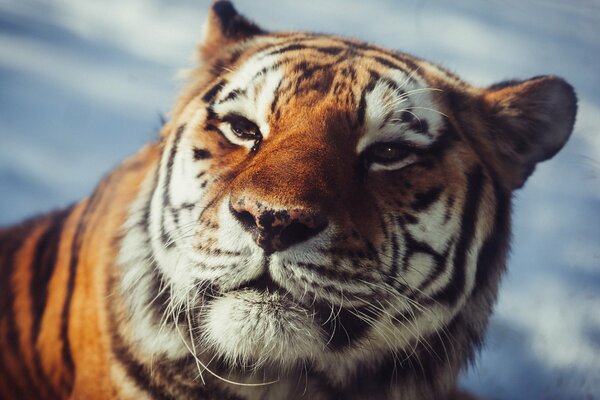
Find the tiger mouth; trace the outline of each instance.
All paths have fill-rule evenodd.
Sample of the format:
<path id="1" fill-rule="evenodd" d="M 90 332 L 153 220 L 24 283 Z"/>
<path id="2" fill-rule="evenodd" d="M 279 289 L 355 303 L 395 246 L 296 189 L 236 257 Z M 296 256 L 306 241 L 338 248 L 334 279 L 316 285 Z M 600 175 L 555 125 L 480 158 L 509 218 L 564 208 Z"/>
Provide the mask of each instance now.
<path id="1" fill-rule="evenodd" d="M 303 309 L 326 333 L 327 338 L 326 345 L 330 350 L 340 350 L 350 345 L 355 340 L 363 336 L 368 328 L 367 319 L 375 317 L 373 310 L 368 308 L 354 309 L 347 309 L 343 307 L 333 305 L 323 301 L 311 301 L 307 304 L 302 304 L 294 299 L 290 292 L 273 280 L 268 271 L 258 277 L 241 285 L 229 292 L 243 293 L 247 291 L 255 291 L 260 293 L 262 300 L 257 302 L 253 301 L 257 306 L 269 305 L 284 309 Z"/>
<path id="2" fill-rule="evenodd" d="M 258 277 L 254 279 L 243 284 L 232 290 L 238 291 L 251 290 L 255 290 L 262 293 L 273 294 L 278 294 L 283 297 L 288 298 L 292 295 L 285 289 L 271 278 L 269 272 L 264 272 Z"/>

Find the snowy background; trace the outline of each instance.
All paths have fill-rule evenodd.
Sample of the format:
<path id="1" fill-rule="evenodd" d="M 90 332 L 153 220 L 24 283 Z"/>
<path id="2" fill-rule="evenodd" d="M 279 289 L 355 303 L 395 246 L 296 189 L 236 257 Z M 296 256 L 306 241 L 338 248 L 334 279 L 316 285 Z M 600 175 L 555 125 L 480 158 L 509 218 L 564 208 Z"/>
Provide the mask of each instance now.
<path id="1" fill-rule="evenodd" d="M 542 74 L 561 75 L 574 85 L 579 95 L 579 111 L 574 136 L 557 158 L 540 166 L 524 188 L 516 194 L 514 242 L 510 265 L 484 349 L 476 366 L 462 376 L 463 385 L 476 393 L 495 399 L 600 399 L 600 2 L 596 0 L 502 0 L 474 1 L 379 0 L 279 1 L 237 0 L 238 9 L 267 28 L 307 30 L 346 34 L 420 56 L 444 65 L 475 84 L 486 85 L 508 78 L 526 78 Z M 193 64 L 193 55 L 209 2 L 205 0 L 0 0 L 0 225 L 9 224 L 36 213 L 69 204 L 90 192 L 103 173 L 157 135 L 161 115 L 167 113 L 181 85 L 176 72 Z"/>

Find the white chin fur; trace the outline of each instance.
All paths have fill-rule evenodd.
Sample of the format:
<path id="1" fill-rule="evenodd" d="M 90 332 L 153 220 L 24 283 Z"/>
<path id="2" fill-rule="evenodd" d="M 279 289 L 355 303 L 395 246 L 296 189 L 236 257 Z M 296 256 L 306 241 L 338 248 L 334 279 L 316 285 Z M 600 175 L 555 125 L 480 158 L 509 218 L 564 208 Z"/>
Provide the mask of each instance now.
<path id="1" fill-rule="evenodd" d="M 286 368 L 294 366 L 303 361 L 312 360 L 324 350 L 325 344 L 321 330 L 307 310 L 298 306 L 276 293 L 269 293 L 252 290 L 242 290 L 229 293 L 213 301 L 201 316 L 203 328 L 203 341 L 220 356 L 232 365 L 254 368 L 269 365 Z"/>

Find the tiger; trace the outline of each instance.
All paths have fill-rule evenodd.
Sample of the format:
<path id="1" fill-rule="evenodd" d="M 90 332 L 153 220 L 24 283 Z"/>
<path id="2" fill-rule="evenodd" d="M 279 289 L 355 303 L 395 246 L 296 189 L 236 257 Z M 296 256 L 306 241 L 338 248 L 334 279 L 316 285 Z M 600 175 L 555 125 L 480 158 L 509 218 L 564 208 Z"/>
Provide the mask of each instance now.
<path id="1" fill-rule="evenodd" d="M 509 251 L 512 193 L 523 185 L 538 163 L 551 158 L 565 145 L 573 129 L 577 107 L 575 90 L 562 78 L 548 75 L 478 87 L 469 84 L 447 69 L 414 56 L 342 36 L 297 32 L 269 32 L 238 13 L 230 2 L 219 0 L 211 5 L 194 67 L 159 136 L 106 175 L 90 196 L 71 206 L 0 230 L 0 399 L 315 399 L 395 399 L 412 400 L 472 398 L 457 387 L 459 373 L 473 363 L 483 341 Z"/>

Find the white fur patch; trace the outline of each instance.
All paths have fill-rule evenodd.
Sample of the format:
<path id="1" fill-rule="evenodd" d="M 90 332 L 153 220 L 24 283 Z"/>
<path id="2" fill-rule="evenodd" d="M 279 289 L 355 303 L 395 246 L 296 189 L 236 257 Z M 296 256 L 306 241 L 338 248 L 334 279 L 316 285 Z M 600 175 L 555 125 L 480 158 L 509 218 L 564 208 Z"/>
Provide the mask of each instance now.
<path id="1" fill-rule="evenodd" d="M 414 75 L 410 75 L 398 70 L 390 70 L 385 78 L 394 82 L 398 89 L 394 89 L 384 79 L 377 82 L 372 90 L 366 94 L 365 132 L 358 142 L 356 150 L 357 154 L 361 153 L 368 147 L 376 143 L 396 142 L 400 141 L 418 148 L 425 148 L 433 143 L 439 135 L 442 124 L 442 115 L 437 109 L 433 94 L 437 89 L 428 87 L 421 79 Z M 391 165 L 375 165 L 371 168 L 378 170 L 400 169 L 412 161 L 405 159 Z M 403 121 L 402 116 L 407 113 L 411 117 L 411 121 Z M 422 133 L 414 128 L 419 125 L 426 129 Z"/>
<path id="2" fill-rule="evenodd" d="M 283 77 L 282 67 L 262 72 L 265 68 L 269 68 L 276 64 L 278 59 L 278 55 L 264 56 L 259 55 L 253 57 L 241 66 L 239 70 L 233 72 L 231 79 L 222 89 L 213 106 L 213 110 L 221 116 L 232 113 L 240 114 L 257 124 L 260 130 L 263 140 L 268 138 L 270 131 L 270 127 L 267 120 L 270 112 L 270 107 L 275 95 L 275 91 Z M 235 136 L 225 124 L 221 124 L 222 130 L 231 142 L 249 148 L 253 145 L 252 141 L 243 140 Z M 226 100 L 228 95 L 235 91 L 241 92 L 235 99 Z"/>
<path id="3" fill-rule="evenodd" d="M 260 292 L 253 290 L 242 290 L 229 293 L 211 303 L 201 321 L 203 328 L 203 340 L 221 356 L 234 365 L 253 367 L 259 367 L 266 363 L 286 367 L 297 364 L 301 360 L 312 360 L 323 351 L 324 344 L 321 332 L 306 309 L 299 307 L 276 293 Z"/>
<path id="4" fill-rule="evenodd" d="M 136 343 L 145 354 L 175 359 L 182 357 L 186 354 L 186 349 L 172 326 L 166 325 L 161 325 L 161 316 L 157 319 L 154 311 L 156 299 L 152 293 L 153 281 L 153 264 L 148 254 L 148 238 L 140 225 L 144 211 L 144 206 L 151 195 L 153 172 L 150 172 L 143 184 L 139 196 L 133 204 L 130 211 L 130 215 L 124 227 L 127 233 L 123 238 L 117 262 L 121 269 L 121 282 L 120 289 L 129 307 L 133 337 Z"/>

